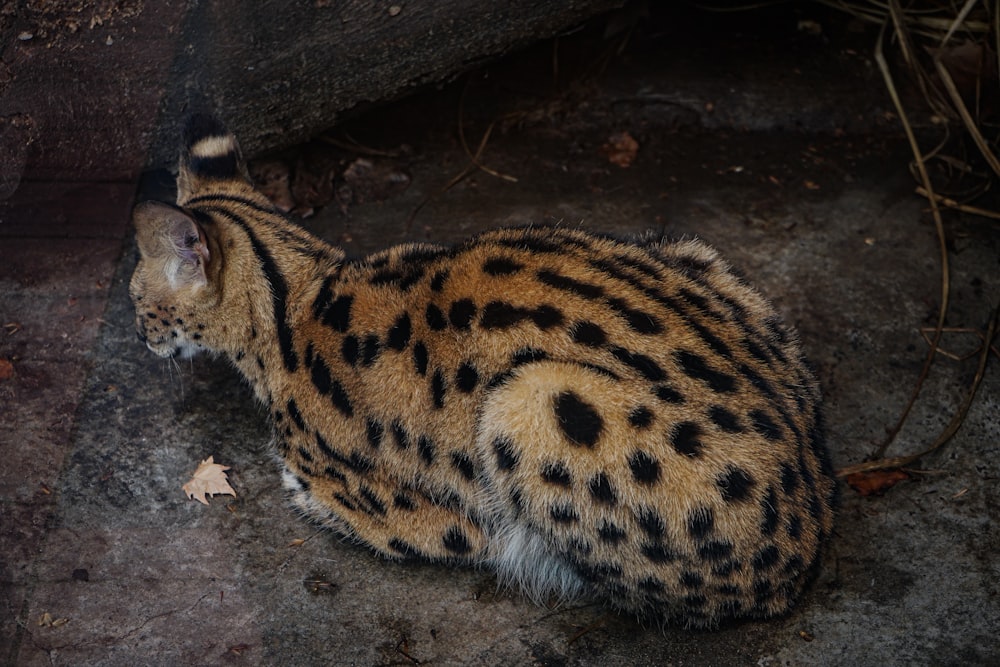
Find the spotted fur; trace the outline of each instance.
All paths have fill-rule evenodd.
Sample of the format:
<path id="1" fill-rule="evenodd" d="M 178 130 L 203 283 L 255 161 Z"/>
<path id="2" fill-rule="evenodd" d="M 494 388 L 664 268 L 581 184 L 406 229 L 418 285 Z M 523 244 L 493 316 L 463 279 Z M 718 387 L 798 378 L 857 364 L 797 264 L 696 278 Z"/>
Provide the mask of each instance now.
<path id="1" fill-rule="evenodd" d="M 187 130 L 175 204 L 144 203 L 133 214 L 141 257 L 130 285 L 139 336 L 153 352 L 166 357 L 208 350 L 229 356 L 270 411 L 286 484 L 305 514 L 391 558 L 417 558 L 491 566 L 502 579 L 536 599 L 587 595 L 643 617 L 704 627 L 730 617 L 768 617 L 788 610 L 801 592 L 831 531 L 834 484 L 819 428 L 819 392 L 792 333 L 780 323 L 772 308 L 709 247 L 698 241 L 627 243 L 564 227 L 504 229 L 482 233 L 455 247 L 406 243 L 355 261 L 283 218 L 246 180 L 236 141 L 216 120 L 196 116 Z"/>

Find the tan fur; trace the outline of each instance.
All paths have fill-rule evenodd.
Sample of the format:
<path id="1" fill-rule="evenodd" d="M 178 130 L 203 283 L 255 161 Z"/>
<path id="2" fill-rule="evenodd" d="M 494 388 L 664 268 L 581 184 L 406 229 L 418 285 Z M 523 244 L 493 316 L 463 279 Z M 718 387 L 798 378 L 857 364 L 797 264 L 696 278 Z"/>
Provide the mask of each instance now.
<path id="1" fill-rule="evenodd" d="M 417 243 L 394 247 L 356 262 L 282 218 L 242 177 L 199 174 L 182 161 L 177 205 L 144 204 L 135 215 L 141 259 L 131 283 L 138 330 L 153 352 L 166 356 L 209 350 L 228 355 L 273 414 L 276 442 L 296 504 L 313 518 L 391 558 L 410 556 L 487 565 L 532 596 L 588 594 L 640 615 L 705 627 L 729 616 L 768 616 L 786 611 L 799 594 L 832 527 L 833 482 L 819 440 L 818 389 L 793 336 L 778 323 L 772 308 L 707 246 L 699 241 L 625 243 L 569 229 L 509 229 L 484 233 L 454 250 Z M 202 139 L 190 153 L 238 151 L 230 137 Z"/>

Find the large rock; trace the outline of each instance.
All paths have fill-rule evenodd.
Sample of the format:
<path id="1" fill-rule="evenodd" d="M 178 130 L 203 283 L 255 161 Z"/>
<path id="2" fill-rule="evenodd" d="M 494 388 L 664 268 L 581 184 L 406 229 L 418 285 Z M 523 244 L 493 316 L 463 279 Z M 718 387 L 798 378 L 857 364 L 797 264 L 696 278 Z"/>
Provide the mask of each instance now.
<path id="1" fill-rule="evenodd" d="M 324 0 L 296 3 L 230 0 L 210 1 L 73 0 L 60 3 L 16 3 L 16 10 L 0 9 L 0 34 L 3 38 L 0 94 L 0 198 L 10 196 L 19 180 L 119 180 L 132 178 L 142 167 L 163 165 L 174 160 L 179 125 L 189 108 L 212 108 L 240 135 L 248 154 L 296 142 L 334 124 L 342 112 L 360 104 L 399 97 L 415 86 L 440 81 L 529 42 L 557 34 L 596 14 L 620 5 L 623 0 L 577 0 L 564 2 L 452 0 L 418 1 Z"/>

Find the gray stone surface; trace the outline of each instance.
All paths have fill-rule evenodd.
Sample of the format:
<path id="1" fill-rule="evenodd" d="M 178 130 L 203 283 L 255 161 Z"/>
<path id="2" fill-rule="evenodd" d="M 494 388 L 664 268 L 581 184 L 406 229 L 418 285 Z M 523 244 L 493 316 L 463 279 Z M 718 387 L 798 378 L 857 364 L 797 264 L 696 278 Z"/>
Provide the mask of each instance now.
<path id="1" fill-rule="evenodd" d="M 24 322 L 21 332 L 0 331 L 0 359 L 13 360 L 14 376 L 0 382 L 0 663 L 14 665 L 339 664 L 372 665 L 902 665 L 991 664 L 1000 653 L 1000 516 L 1000 368 L 995 357 L 964 425 L 950 445 L 920 463 L 925 472 L 877 497 L 865 499 L 844 485 L 837 529 L 820 576 L 798 608 L 784 619 L 729 625 L 714 632 L 642 627 L 590 604 L 543 608 L 497 588 L 489 572 L 387 562 L 306 523 L 287 506 L 268 444 L 268 425 L 238 377 L 224 363 L 206 358 L 176 364 L 152 357 L 135 339 L 126 285 L 135 258 L 130 235 L 120 230 L 106 239 L 122 249 L 107 255 L 83 222 L 50 253 L 16 265 L 22 240 L 29 251 L 40 244 L 28 231 L 0 237 L 0 324 Z M 779 131 L 762 118 L 766 131 L 678 126 L 609 104 L 606 89 L 599 89 L 557 119 L 493 134 L 481 161 L 519 179 L 513 184 L 478 171 L 442 195 L 442 187 L 468 163 L 453 137 L 453 105 L 447 118 L 418 101 L 397 107 L 358 127 L 354 138 L 372 146 L 391 147 L 403 139 L 415 147 L 411 188 L 394 200 L 350 208 L 345 216 L 333 205 L 304 225 L 357 255 L 409 238 L 448 242 L 496 225 L 553 222 L 625 235 L 650 230 L 702 237 L 717 246 L 767 294 L 798 331 L 823 383 L 830 449 L 837 468 L 869 456 L 907 400 L 927 348 L 918 330 L 934 321 L 939 296 L 935 232 L 906 172 L 907 148 L 899 136 Z M 983 329 L 1000 292 L 1000 232 L 994 222 L 948 214 L 953 291 L 949 325 Z M 975 361 L 940 358 L 891 454 L 916 451 L 931 441 L 949 420 L 974 372 Z M 208 454 L 227 465 L 238 497 L 216 497 L 208 508 L 185 498 L 179 487 Z M 625 129 L 640 142 L 636 161 L 626 169 L 610 164 L 600 150 L 610 134 Z M 107 306 L 77 322 L 61 310 L 73 295 Z M 949 350 L 975 350 L 975 336 L 949 332 L 943 342 Z M 465 128 L 476 143 L 489 116 L 481 107 Z M 73 240 L 90 265 L 69 263 L 65 244 Z M 38 624 L 45 613 L 68 621 L 54 628 Z M 105 213 L 124 223 L 120 205 Z"/>

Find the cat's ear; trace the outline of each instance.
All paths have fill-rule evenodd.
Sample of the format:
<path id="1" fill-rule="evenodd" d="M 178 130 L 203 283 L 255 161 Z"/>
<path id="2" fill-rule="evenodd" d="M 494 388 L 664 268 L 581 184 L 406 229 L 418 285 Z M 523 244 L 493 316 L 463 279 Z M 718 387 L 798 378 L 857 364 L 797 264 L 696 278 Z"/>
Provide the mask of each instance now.
<path id="1" fill-rule="evenodd" d="M 184 287 L 201 287 L 208 283 L 205 268 L 210 260 L 210 253 L 204 232 L 197 222 L 184 211 L 176 207 L 158 202 L 142 202 L 133 210 L 133 222 L 136 228 L 138 246 L 142 257 L 161 269 L 163 276 L 174 290 Z"/>
<path id="2" fill-rule="evenodd" d="M 177 182 L 177 204 L 183 205 L 213 182 L 236 181 L 249 182 L 246 166 L 237 141 L 222 122 L 212 116 L 196 113 L 189 118 L 184 130 Z"/>

